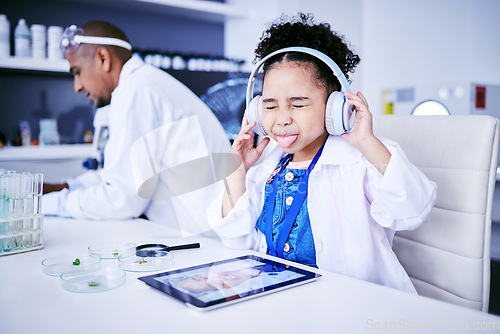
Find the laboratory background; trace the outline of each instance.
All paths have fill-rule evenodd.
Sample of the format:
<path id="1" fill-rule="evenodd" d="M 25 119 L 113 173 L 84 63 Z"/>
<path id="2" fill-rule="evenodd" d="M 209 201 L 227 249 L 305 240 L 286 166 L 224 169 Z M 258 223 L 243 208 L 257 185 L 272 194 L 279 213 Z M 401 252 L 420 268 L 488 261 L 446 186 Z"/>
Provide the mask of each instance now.
<path id="1" fill-rule="evenodd" d="M 373 114 L 411 114 L 420 103 L 429 100 L 437 101 L 452 115 L 485 114 L 500 118 L 500 19 L 500 1 L 494 0 L 224 0 L 217 1 L 159 0 L 17 0 L 3 2 L 0 6 L 2 33 L 8 20 L 9 56 L 0 56 L 0 159 L 0 168 L 12 169 L 47 168 L 46 159 L 53 163 L 49 169 L 43 169 L 47 181 L 58 182 L 86 171 L 82 164 L 93 152 L 92 141 L 95 132 L 94 121 L 95 108 L 84 95 L 74 93 L 73 80 L 63 56 L 51 47 L 50 34 L 73 24 L 80 25 L 92 20 L 110 21 L 123 29 L 128 36 L 135 52 L 147 62 L 163 69 L 185 84 L 204 100 L 221 121 L 230 139 L 237 132 L 244 106 L 244 94 L 248 76 L 253 67 L 253 52 L 261 33 L 271 21 L 283 14 L 294 16 L 297 12 L 314 13 L 317 22 L 329 22 L 334 30 L 345 36 L 362 60 L 352 77 L 352 90 L 364 92 Z M 493 206 L 492 243 L 491 247 L 492 265 L 490 312 L 500 314 L 500 186 L 497 182 Z M 45 50 L 25 58 L 15 54 L 15 29 L 24 22 L 33 35 L 40 24 L 46 32 Z M 42 130 L 55 131 L 57 135 L 52 139 L 44 138 Z M 50 155 L 39 151 L 42 146 L 50 146 Z"/>

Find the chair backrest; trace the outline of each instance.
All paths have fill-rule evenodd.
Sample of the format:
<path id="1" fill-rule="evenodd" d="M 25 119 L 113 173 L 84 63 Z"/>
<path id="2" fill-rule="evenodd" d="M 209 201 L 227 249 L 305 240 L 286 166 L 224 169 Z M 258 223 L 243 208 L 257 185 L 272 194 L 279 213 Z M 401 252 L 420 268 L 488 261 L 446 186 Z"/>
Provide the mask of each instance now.
<path id="1" fill-rule="evenodd" d="M 374 132 L 377 137 L 385 137 L 398 142 L 411 162 L 419 168 L 430 179 L 436 182 L 438 187 L 437 199 L 428 222 L 415 230 L 397 232 L 394 240 L 393 248 L 399 260 L 409 275 L 419 295 L 425 296 L 487 312 L 489 303 L 490 275 L 491 215 L 496 175 L 498 151 L 499 119 L 484 115 L 430 116 L 395 115 L 374 115 Z"/>

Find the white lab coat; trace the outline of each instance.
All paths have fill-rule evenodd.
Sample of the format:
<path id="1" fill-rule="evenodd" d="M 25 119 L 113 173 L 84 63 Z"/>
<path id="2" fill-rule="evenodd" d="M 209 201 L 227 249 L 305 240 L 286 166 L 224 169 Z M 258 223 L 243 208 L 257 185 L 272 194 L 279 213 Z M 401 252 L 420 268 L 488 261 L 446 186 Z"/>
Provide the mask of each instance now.
<path id="1" fill-rule="evenodd" d="M 415 289 L 391 248 L 395 231 L 416 228 L 426 221 L 434 204 L 437 186 L 425 177 L 423 173 L 409 162 L 399 146 L 394 142 L 382 139 L 392 155 L 384 175 L 368 162 L 360 152 L 347 144 L 340 136 L 330 136 L 327 140 L 322 154 L 310 175 L 307 202 L 315 245 L 317 265 L 321 269 L 334 272 L 367 281 L 415 293 Z M 267 252 L 265 237 L 256 227 L 256 222 L 261 212 L 265 196 L 265 182 L 284 153 L 280 147 L 276 147 L 262 163 L 250 169 L 247 174 L 246 191 L 238 201 L 227 217 L 221 219 L 222 195 L 209 207 L 209 223 L 219 235 L 226 246 L 234 248 L 248 248 L 262 252 Z"/>
<path id="2" fill-rule="evenodd" d="M 155 169 L 156 174 L 162 172 L 159 161 L 168 161 L 167 166 L 174 166 L 213 153 L 230 152 L 230 143 L 221 125 L 206 105 L 192 92 L 185 86 L 167 73 L 145 63 L 137 57 L 133 57 L 123 66 L 118 85 L 112 93 L 109 111 L 109 140 L 105 149 L 104 167 L 100 170 L 87 172 L 75 180 L 69 182 L 71 190 L 43 196 L 44 214 L 61 214 L 77 218 L 104 219 L 124 219 L 137 217 L 144 213 L 149 219 L 176 227 L 178 222 L 175 205 L 171 199 L 152 200 L 138 195 L 137 173 L 145 162 L 145 169 Z M 131 147 L 162 127 L 168 130 L 154 143 L 150 143 L 151 149 L 145 159 L 143 154 L 131 155 Z M 211 195 L 206 191 L 190 199 L 206 204 Z M 78 189 L 71 189 L 72 184 L 81 185 Z M 183 209 L 177 208 L 180 214 Z M 179 124 L 183 126 L 173 126 Z"/>

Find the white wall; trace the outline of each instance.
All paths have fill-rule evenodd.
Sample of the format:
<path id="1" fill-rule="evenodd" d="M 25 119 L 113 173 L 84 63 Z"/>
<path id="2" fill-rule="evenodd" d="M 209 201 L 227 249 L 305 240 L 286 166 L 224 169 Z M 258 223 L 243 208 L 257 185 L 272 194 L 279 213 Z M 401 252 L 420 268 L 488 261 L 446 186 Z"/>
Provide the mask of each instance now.
<path id="1" fill-rule="evenodd" d="M 351 43 L 353 51 L 359 52 L 361 45 L 361 6 L 362 0 L 351 0 L 347 1 L 335 0 L 254 0 L 226 0 L 226 3 L 246 9 L 250 16 L 250 19 L 227 19 L 225 27 L 225 56 L 230 58 L 245 59 L 248 66 L 247 70 L 251 72 L 254 55 L 254 50 L 258 43 L 262 33 L 269 25 L 283 14 L 294 17 L 298 12 L 313 13 L 317 22 L 328 22 L 337 33 L 344 35 L 347 41 Z M 358 69 L 351 77 L 354 89 L 356 84 L 362 79 Z M 345 15 L 351 11 L 354 15 Z"/>
<path id="2" fill-rule="evenodd" d="M 361 61 L 354 75 L 351 76 L 353 89 L 362 91 L 368 99 L 373 113 L 381 113 L 382 90 L 389 88 L 397 88 L 440 83 L 468 82 L 500 84 L 500 19 L 500 0 L 356 0 L 352 1 L 338 0 L 227 0 L 227 3 L 244 8 L 252 15 L 250 19 L 227 19 L 225 30 L 225 56 L 245 59 L 249 62 L 253 61 L 253 51 L 268 23 L 283 14 L 294 15 L 299 11 L 314 13 L 317 20 L 329 22 L 334 30 L 344 35 L 352 45 L 355 52 L 359 53 Z"/>
<path id="3" fill-rule="evenodd" d="M 362 78 L 363 88 L 376 113 L 375 107 L 381 107 L 381 91 L 385 88 L 396 88 L 417 86 L 440 83 L 446 84 L 455 82 L 500 83 L 500 19 L 500 0 L 421 0 L 417 1 L 403 0 L 363 0 L 362 17 L 362 48 L 363 74 Z"/>

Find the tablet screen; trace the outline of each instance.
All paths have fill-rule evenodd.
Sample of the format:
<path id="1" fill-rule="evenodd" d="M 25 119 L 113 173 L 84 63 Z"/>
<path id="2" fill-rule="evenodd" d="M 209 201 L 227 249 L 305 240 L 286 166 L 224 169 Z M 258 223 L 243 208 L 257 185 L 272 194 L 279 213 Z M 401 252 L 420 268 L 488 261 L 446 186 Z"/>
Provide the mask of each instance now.
<path id="1" fill-rule="evenodd" d="M 209 309 L 229 303 L 238 301 L 308 282 L 320 277 L 322 275 L 292 266 L 286 266 L 278 262 L 253 255 L 239 257 L 152 275 L 138 278 L 143 282 L 197 308 L 204 309 Z"/>

